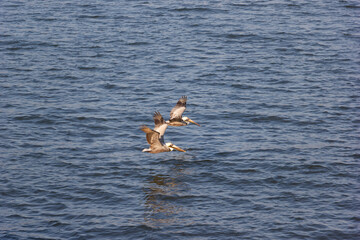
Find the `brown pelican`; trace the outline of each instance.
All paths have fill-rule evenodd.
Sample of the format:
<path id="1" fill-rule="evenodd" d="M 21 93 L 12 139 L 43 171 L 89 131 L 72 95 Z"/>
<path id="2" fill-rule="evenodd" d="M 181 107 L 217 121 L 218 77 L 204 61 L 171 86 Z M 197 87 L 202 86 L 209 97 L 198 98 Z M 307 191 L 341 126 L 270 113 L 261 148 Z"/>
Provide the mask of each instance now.
<path id="1" fill-rule="evenodd" d="M 141 130 L 145 132 L 147 141 L 150 145 L 150 149 L 143 149 L 142 152 L 157 153 L 165 152 L 169 152 L 175 150 L 183 152 L 187 152 L 186 151 L 169 142 L 165 144 L 164 141 L 164 134 L 167 127 L 167 125 L 162 116 L 159 112 L 155 112 L 153 117 L 155 125 L 154 131 L 146 126 L 141 126 Z"/>
<path id="2" fill-rule="evenodd" d="M 182 115 L 186 108 L 186 104 L 187 98 L 186 96 L 182 96 L 179 100 L 176 105 L 171 111 L 170 116 L 170 120 L 166 122 L 169 126 L 185 126 L 189 124 L 190 123 L 196 124 L 196 125 L 200 126 L 200 125 L 189 118 L 184 116 L 184 118 Z"/>

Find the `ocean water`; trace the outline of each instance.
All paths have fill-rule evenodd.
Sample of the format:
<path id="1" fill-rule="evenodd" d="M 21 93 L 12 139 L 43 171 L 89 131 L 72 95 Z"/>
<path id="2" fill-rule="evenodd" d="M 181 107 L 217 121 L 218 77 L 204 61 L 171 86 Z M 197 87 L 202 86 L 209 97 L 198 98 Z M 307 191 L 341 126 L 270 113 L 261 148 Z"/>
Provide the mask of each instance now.
<path id="1" fill-rule="evenodd" d="M 22 239 L 289 239 L 359 239 L 360 79 L 360 3 L 354 0 L 288 1 L 284 0 L 224 1 L 59 1 L 0 1 L 0 239 Z M 172 108 L 183 94 L 188 96 L 186 115 L 202 126 L 168 127 L 165 139 L 188 151 L 151 154 L 140 152 L 148 146 L 144 133 L 138 128 L 144 124 L 153 128 L 152 113 L 159 110 L 166 120 Z"/>

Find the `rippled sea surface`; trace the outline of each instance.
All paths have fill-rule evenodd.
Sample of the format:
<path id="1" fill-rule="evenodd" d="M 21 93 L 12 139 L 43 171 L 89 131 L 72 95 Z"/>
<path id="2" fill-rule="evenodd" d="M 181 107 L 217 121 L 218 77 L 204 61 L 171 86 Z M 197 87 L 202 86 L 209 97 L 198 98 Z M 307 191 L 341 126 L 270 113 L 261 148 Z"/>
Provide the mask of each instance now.
<path id="1" fill-rule="evenodd" d="M 212 1 L 20 1 L 0 2 L 0 239 L 275 239 L 355 239 L 359 236 L 360 80 L 360 5 L 358 1 L 335 0 L 309 1 L 296 0 Z M 171 109 L 182 95 L 188 95 L 188 107 L 184 115 L 201 124 L 168 128 L 165 138 L 188 151 L 156 154 L 143 153 L 142 149 L 148 147 L 144 133 L 138 128 L 143 124 L 153 128 L 152 113 L 159 110 L 167 120 Z"/>

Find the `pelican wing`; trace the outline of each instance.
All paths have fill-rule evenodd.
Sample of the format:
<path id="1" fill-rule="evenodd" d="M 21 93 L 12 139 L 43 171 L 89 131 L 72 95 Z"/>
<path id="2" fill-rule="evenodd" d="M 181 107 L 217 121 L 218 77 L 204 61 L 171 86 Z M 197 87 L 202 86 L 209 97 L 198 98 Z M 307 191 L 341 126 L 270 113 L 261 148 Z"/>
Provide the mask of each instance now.
<path id="1" fill-rule="evenodd" d="M 186 108 L 186 104 L 187 98 L 186 96 L 182 96 L 179 100 L 176 105 L 171 111 L 170 116 L 170 120 L 179 119 L 181 122 L 182 115 Z"/>
<path id="2" fill-rule="evenodd" d="M 154 131 L 157 131 L 160 135 L 159 134 L 160 142 L 164 144 L 164 135 L 168 125 L 166 123 L 162 116 L 159 112 L 155 112 L 153 116 L 154 121 L 155 125 Z"/>
<path id="3" fill-rule="evenodd" d="M 142 126 L 141 129 L 143 131 L 146 133 L 146 137 L 147 141 L 153 149 L 157 148 L 161 148 L 162 146 L 162 145 L 159 138 L 160 135 L 159 132 L 153 130 L 145 126 Z"/>
<path id="4" fill-rule="evenodd" d="M 155 125 L 155 128 L 158 128 L 165 124 L 166 124 L 165 121 L 162 116 L 159 112 L 155 112 L 153 116 L 154 121 Z"/>

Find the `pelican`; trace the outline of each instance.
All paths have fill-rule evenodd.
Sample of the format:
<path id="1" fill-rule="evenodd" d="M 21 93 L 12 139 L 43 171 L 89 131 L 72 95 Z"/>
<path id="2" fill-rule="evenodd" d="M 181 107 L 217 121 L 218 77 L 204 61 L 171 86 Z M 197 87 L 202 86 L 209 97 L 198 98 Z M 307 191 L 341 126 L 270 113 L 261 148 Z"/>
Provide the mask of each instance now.
<path id="1" fill-rule="evenodd" d="M 178 147 L 170 142 L 165 144 L 164 141 L 164 134 L 167 127 L 168 126 L 159 112 L 155 112 L 153 117 L 155 125 L 154 131 L 146 126 L 141 126 L 141 130 L 145 132 L 147 141 L 150 145 L 150 149 L 143 149 L 142 152 L 157 153 L 165 152 L 169 152 L 175 150 L 183 152 L 187 152 L 186 151 Z"/>
<path id="2" fill-rule="evenodd" d="M 166 123 L 170 126 L 185 126 L 189 124 L 190 123 L 196 124 L 196 125 L 200 126 L 200 125 L 189 118 L 184 116 L 184 118 L 182 115 L 186 108 L 186 104 L 187 98 L 186 96 L 182 96 L 177 103 L 175 107 L 171 110 L 170 115 L 170 120 L 166 121 Z"/>

